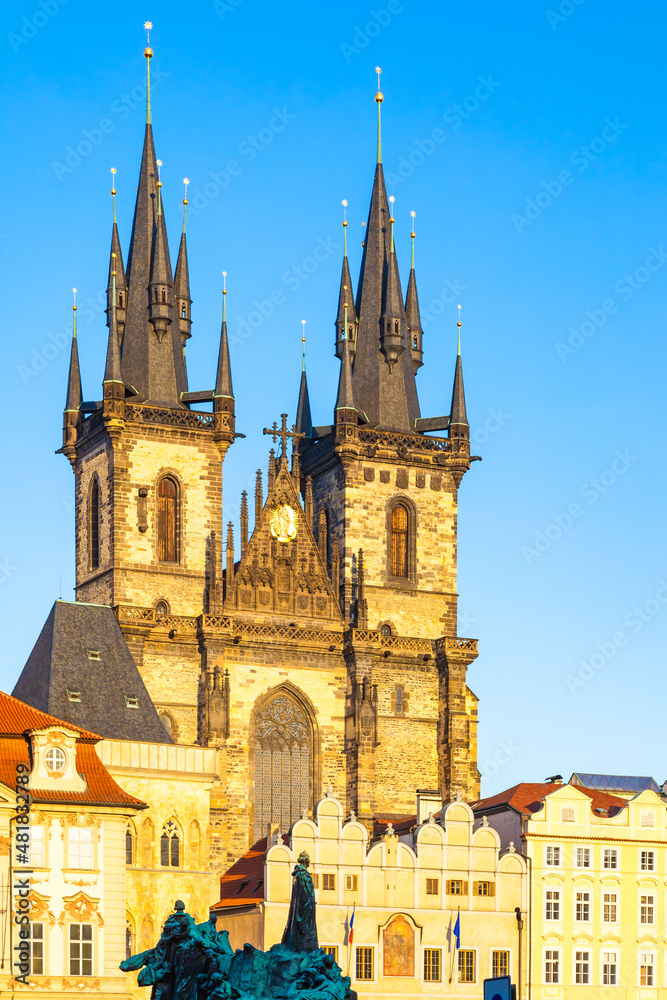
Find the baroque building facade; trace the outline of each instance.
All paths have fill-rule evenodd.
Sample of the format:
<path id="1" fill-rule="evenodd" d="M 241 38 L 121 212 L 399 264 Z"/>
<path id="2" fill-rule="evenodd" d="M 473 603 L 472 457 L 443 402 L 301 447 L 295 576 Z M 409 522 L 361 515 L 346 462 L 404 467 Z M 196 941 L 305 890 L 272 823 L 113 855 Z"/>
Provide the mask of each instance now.
<path id="1" fill-rule="evenodd" d="M 457 512 L 459 487 L 471 461 L 460 350 L 455 362 L 450 413 L 426 419 L 420 413 L 415 375 L 423 363 L 423 339 L 413 255 L 405 299 L 402 292 L 381 155 L 379 119 L 383 96 L 377 93 L 378 147 L 362 263 L 355 296 L 345 247 L 335 325 L 335 353 L 340 362 L 339 387 L 330 425 L 313 425 L 304 368 L 293 425 L 284 416 L 266 431 L 274 438 L 265 478 L 258 469 L 254 499 L 243 494 L 236 542 L 232 525 L 223 526 L 223 462 L 237 435 L 225 307 L 214 388 L 190 391 L 185 360 L 192 319 L 185 224 L 173 273 L 153 137 L 149 85 L 144 143 L 129 250 L 124 259 L 114 210 L 107 296 L 108 344 L 101 401 L 86 401 L 82 392 L 75 328 L 72 345 L 61 449 L 75 473 L 76 601 L 111 608 L 168 741 L 217 750 L 219 779 L 211 789 L 211 865 L 224 871 L 275 823 L 285 832 L 303 814 L 309 815 L 328 787 L 370 832 L 378 815 L 390 820 L 413 813 L 417 787 L 437 788 L 445 800 L 479 797 L 476 751 L 477 700 L 466 681 L 467 668 L 477 655 L 477 641 L 457 636 Z M 87 708 L 53 685 L 39 694 L 45 711 L 57 697 L 60 715 L 87 724 Z M 124 736 L 122 720 L 110 731 L 101 717 L 92 728 L 111 739 L 137 739 L 136 726 Z M 15 693 L 31 703 L 38 695 L 24 676 Z"/>

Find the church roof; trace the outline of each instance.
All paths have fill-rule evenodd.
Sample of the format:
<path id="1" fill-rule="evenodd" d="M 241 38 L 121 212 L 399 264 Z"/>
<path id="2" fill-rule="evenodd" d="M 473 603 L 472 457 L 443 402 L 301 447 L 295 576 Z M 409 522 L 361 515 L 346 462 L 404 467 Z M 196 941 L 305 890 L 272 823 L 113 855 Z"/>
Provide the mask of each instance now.
<path id="1" fill-rule="evenodd" d="M 169 744 L 173 742 L 162 724 L 128 648 L 111 607 L 57 600 L 11 694 L 34 708 L 107 738 Z"/>
<path id="2" fill-rule="evenodd" d="M 210 908 L 212 912 L 235 907 L 246 906 L 260 903 L 265 899 L 264 876 L 264 860 L 267 847 L 267 836 L 257 841 L 221 878 L 220 886 L 221 892 L 221 899 Z M 282 840 L 289 848 L 290 842 L 290 835 L 282 834 Z"/>
<path id="3" fill-rule="evenodd" d="M 0 691 L 0 782 L 14 790 L 16 786 L 16 770 L 18 763 L 31 767 L 29 742 L 27 735 L 30 731 L 44 729 L 54 726 L 64 726 L 77 734 L 76 757 L 76 771 L 84 777 L 87 786 L 85 792 L 64 792 L 58 789 L 50 790 L 31 789 L 31 797 L 34 801 L 47 802 L 77 802 L 99 805 L 129 805 L 144 809 L 145 803 L 124 791 L 113 779 L 96 753 L 94 746 L 101 739 L 97 735 L 70 723 L 43 712 L 5 693 Z"/>

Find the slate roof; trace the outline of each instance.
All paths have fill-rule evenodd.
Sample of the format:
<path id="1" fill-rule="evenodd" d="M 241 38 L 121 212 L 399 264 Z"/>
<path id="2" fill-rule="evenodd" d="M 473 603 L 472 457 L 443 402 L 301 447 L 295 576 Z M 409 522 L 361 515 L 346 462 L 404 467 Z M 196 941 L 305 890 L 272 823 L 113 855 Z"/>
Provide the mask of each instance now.
<path id="1" fill-rule="evenodd" d="M 265 897 L 264 884 L 264 859 L 267 848 L 267 838 L 265 837 L 256 842 L 221 878 L 221 900 L 211 907 L 212 912 L 218 910 L 255 904 L 262 902 Z M 282 835 L 285 845 L 290 846 L 290 836 Z"/>
<path id="2" fill-rule="evenodd" d="M 570 784 L 577 786 L 583 791 L 594 789 L 611 793 L 618 792 L 622 794 L 636 794 L 642 791 L 650 790 L 661 796 L 662 792 L 660 787 L 652 777 L 644 776 L 613 775 L 578 772 L 574 772 L 570 779 Z"/>
<path id="3" fill-rule="evenodd" d="M 16 787 L 16 765 L 22 763 L 31 767 L 28 732 L 58 725 L 64 725 L 78 734 L 76 749 L 76 770 L 86 779 L 87 789 L 83 792 L 64 792 L 57 788 L 50 790 L 31 790 L 31 798 L 37 802 L 72 802 L 93 805 L 128 805 L 138 808 L 145 808 L 146 804 L 121 789 L 103 765 L 95 750 L 94 744 L 100 741 L 100 736 L 36 709 L 5 693 L 0 691 L 0 782 L 11 789 Z"/>
<path id="4" fill-rule="evenodd" d="M 14 697 L 41 711 L 107 738 L 169 744 L 173 742 L 162 724 L 128 648 L 111 607 L 57 600 L 12 692 Z M 80 702 L 69 701 L 68 691 L 80 693 Z M 137 699 L 138 708 L 127 707 L 126 697 Z M 99 659 L 89 657 L 89 652 L 99 653 Z"/>
<path id="5" fill-rule="evenodd" d="M 548 795 L 563 787 L 563 785 L 554 783 L 519 783 L 505 791 L 471 804 L 474 814 L 480 814 L 492 810 L 497 811 L 504 806 L 513 808 L 525 815 L 530 816 L 541 808 L 544 798 Z M 612 817 L 628 804 L 625 799 L 605 793 L 595 789 L 591 789 L 576 785 L 577 790 L 587 795 L 592 801 L 592 808 L 597 811 L 604 810 Z"/>

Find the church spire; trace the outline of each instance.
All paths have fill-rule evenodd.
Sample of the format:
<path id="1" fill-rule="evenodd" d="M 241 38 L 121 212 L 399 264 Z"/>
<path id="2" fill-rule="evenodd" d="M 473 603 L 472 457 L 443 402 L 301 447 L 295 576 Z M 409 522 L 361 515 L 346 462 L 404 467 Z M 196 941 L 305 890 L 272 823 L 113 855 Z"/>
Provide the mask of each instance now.
<path id="1" fill-rule="evenodd" d="M 418 295 L 416 283 L 414 257 L 415 239 L 415 225 L 414 221 L 416 213 L 411 211 L 412 222 L 411 237 L 411 267 L 406 295 L 405 310 L 409 342 L 411 346 L 411 354 L 415 375 L 423 363 L 423 353 L 422 342 L 423 332 L 421 324 Z"/>
<path id="2" fill-rule="evenodd" d="M 306 373 L 305 352 L 306 337 L 305 336 L 305 325 L 306 321 L 302 319 L 302 369 L 297 410 L 296 425 L 296 431 L 301 434 L 305 435 L 306 440 L 310 437 L 312 428 L 312 421 Z"/>
<path id="3" fill-rule="evenodd" d="M 188 201 L 187 196 L 188 178 L 184 178 L 185 193 L 183 200 L 183 226 L 174 279 L 174 296 L 177 321 L 174 333 L 174 352 L 179 394 L 187 391 L 187 375 L 184 359 L 184 353 L 187 341 L 191 336 L 191 305 L 186 237 L 186 212 Z"/>
<path id="4" fill-rule="evenodd" d="M 63 419 L 63 445 L 62 450 L 74 469 L 76 454 L 77 427 L 80 415 L 80 407 L 82 400 L 82 391 L 78 352 L 76 318 L 76 288 L 73 288 L 73 327 L 66 401 Z"/>
<path id="5" fill-rule="evenodd" d="M 107 315 L 107 326 L 110 326 L 111 318 L 111 308 L 115 305 L 116 316 L 119 344 L 122 344 L 125 325 L 127 298 L 127 287 L 116 217 L 116 205 L 115 201 L 116 191 L 115 182 L 116 168 L 111 168 L 112 178 L 112 187 L 111 191 L 113 208 L 113 216 L 112 235 L 108 276 L 106 317 Z M 115 303 L 112 294 L 112 270 L 114 270 L 114 263 L 116 272 L 116 291 Z"/>
<path id="6" fill-rule="evenodd" d="M 460 306 L 458 306 L 459 312 L 459 318 L 457 323 L 458 333 L 458 345 L 449 422 L 449 437 L 457 439 L 469 439 L 469 426 L 466 411 L 464 387 L 461 357 L 461 331 Z"/>
<path id="7" fill-rule="evenodd" d="M 226 318 L 226 278 L 227 272 L 223 270 L 223 310 L 220 342 L 214 399 L 214 412 L 221 414 L 220 419 L 223 425 L 222 429 L 234 431 L 235 400 L 233 391 Z"/>
<path id="8" fill-rule="evenodd" d="M 356 311 L 354 305 L 354 299 L 353 288 L 350 273 L 347 252 L 347 221 L 346 216 L 347 200 L 343 199 L 342 203 L 343 207 L 344 254 L 342 267 L 336 323 L 336 356 L 341 358 L 345 339 L 351 340 L 353 347 L 356 339 Z M 348 305 L 348 319 L 346 327 L 344 320 L 344 309 L 346 301 Z"/>
<path id="9" fill-rule="evenodd" d="M 342 343 L 341 365 L 335 411 L 336 423 L 342 423 L 357 422 L 357 414 L 354 402 L 351 359 L 352 342 L 346 338 Z M 345 328 L 348 326 L 347 305 L 344 310 Z"/>
<path id="10" fill-rule="evenodd" d="M 390 246 L 390 214 L 381 159 L 380 131 L 378 127 L 378 153 L 357 293 L 356 310 L 358 325 L 354 356 L 353 382 L 354 398 L 358 410 L 366 416 L 371 427 L 414 434 L 417 420 L 420 416 L 411 353 L 407 351 L 407 330 L 396 257 Z M 375 97 L 379 107 L 385 98 L 379 90 Z M 387 320 L 391 320 L 391 328 L 387 327 Z"/>
<path id="11" fill-rule="evenodd" d="M 144 401 L 157 405 L 176 408 L 181 406 L 177 382 L 182 382 L 182 375 L 177 379 L 173 331 L 177 331 L 177 324 L 172 323 L 173 285 L 158 169 L 153 140 L 150 106 L 150 62 L 153 52 L 149 45 L 144 52 L 147 62 L 147 117 L 142 158 L 126 272 L 128 288 L 126 317 L 121 359 L 124 380 L 136 390 L 138 403 Z"/>
<path id="12" fill-rule="evenodd" d="M 105 426 L 112 440 L 112 446 L 115 446 L 120 437 L 125 421 L 125 388 L 121 373 L 121 366 L 119 342 L 115 310 L 112 309 L 109 330 L 105 371 L 103 383 L 103 394 L 102 415 Z M 117 276 L 115 268 L 115 258 L 112 254 L 112 294 L 114 302 L 116 298 L 116 284 Z"/>

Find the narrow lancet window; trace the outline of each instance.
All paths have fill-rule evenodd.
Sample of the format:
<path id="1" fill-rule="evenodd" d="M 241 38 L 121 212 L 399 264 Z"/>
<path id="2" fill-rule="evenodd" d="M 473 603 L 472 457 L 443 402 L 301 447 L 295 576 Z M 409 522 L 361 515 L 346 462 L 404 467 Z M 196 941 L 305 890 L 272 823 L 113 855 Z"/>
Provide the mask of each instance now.
<path id="1" fill-rule="evenodd" d="M 405 506 L 399 504 L 394 507 L 391 517 L 391 575 L 397 577 L 408 578 L 408 535 L 409 515 Z"/>

